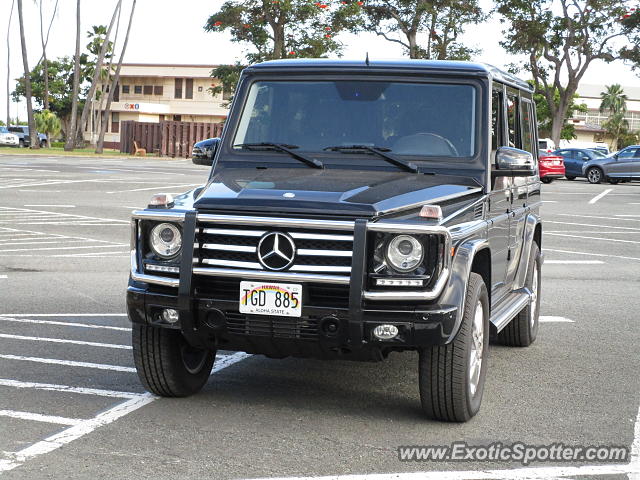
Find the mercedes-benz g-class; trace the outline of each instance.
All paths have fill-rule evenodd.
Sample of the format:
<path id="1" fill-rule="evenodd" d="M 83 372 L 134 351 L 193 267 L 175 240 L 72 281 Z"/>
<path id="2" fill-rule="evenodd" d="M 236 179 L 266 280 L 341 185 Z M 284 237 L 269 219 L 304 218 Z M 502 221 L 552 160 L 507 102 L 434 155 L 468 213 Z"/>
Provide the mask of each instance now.
<path id="1" fill-rule="evenodd" d="M 241 351 L 280 359 L 288 356 L 371 361 L 383 360 L 392 352 L 417 351 L 419 355 L 419 388 L 423 410 L 428 417 L 448 421 L 466 421 L 478 412 L 484 389 L 490 336 L 509 346 L 527 346 L 535 340 L 538 328 L 541 276 L 540 182 L 537 168 L 538 140 L 530 85 L 491 66 L 465 62 L 397 61 L 282 60 L 258 64 L 243 70 L 224 130 L 209 162 L 212 166 L 207 184 L 179 196 L 155 195 L 147 209 L 133 212 L 130 280 L 127 295 L 128 315 L 133 324 L 133 347 L 137 371 L 146 389 L 161 396 L 185 396 L 199 391 L 209 377 L 217 350 Z"/>

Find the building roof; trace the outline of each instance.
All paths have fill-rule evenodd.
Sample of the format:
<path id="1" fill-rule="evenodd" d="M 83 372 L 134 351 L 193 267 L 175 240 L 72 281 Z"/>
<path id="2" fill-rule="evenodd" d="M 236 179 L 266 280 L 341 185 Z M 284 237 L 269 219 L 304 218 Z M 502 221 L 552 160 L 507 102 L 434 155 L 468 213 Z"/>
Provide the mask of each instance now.
<path id="1" fill-rule="evenodd" d="M 307 59 L 284 59 L 264 62 L 250 66 L 245 70 L 252 71 L 289 69 L 310 70 L 316 69 L 329 70 L 355 70 L 362 71 L 366 69 L 377 70 L 420 71 L 429 71 L 437 73 L 452 73 L 473 76 L 488 77 L 532 92 L 532 87 L 524 81 L 491 65 L 480 63 L 456 61 L 422 60 L 412 59 L 390 60 L 363 60 Z"/>
<path id="2" fill-rule="evenodd" d="M 602 91 L 603 93 L 606 89 L 606 85 L 586 84 L 581 84 L 578 88 L 577 94 L 582 98 L 595 98 L 600 100 Z M 627 101 L 640 101 L 640 86 L 622 85 L 622 88 L 628 99 Z"/>
<path id="3" fill-rule="evenodd" d="M 156 77 L 161 78 L 172 77 L 207 78 L 211 78 L 211 71 L 220 65 L 192 64 L 164 64 L 152 63 L 148 64 L 140 63 L 122 63 L 120 77 Z"/>

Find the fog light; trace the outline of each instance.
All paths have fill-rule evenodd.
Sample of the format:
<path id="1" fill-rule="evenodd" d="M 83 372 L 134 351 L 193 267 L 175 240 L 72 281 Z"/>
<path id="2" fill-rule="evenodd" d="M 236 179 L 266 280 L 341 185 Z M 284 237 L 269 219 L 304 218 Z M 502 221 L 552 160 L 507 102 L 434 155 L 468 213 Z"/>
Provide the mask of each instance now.
<path id="1" fill-rule="evenodd" d="M 389 340 L 395 338 L 399 332 L 397 327 L 393 325 L 383 324 L 385 325 L 379 325 L 375 328 L 373 332 L 375 337 L 381 340 Z"/>
<path id="2" fill-rule="evenodd" d="M 386 286 L 409 287 L 423 287 L 423 280 L 419 279 L 393 279 L 379 278 L 375 280 L 377 286 Z"/>
<path id="3" fill-rule="evenodd" d="M 177 310 L 173 309 L 164 309 L 162 312 L 162 319 L 166 322 L 172 324 L 176 323 L 177 322 L 179 318 L 179 314 Z"/>
<path id="4" fill-rule="evenodd" d="M 170 266 L 166 266 L 153 264 L 147 264 L 146 263 L 145 268 L 150 271 L 162 272 L 173 273 L 179 273 L 179 267 Z"/>

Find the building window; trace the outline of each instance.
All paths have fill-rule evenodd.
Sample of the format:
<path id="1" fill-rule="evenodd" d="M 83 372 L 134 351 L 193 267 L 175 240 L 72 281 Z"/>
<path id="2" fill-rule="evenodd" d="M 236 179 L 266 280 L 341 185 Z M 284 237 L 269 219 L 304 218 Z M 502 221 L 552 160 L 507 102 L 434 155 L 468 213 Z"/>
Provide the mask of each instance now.
<path id="1" fill-rule="evenodd" d="M 175 81 L 175 86 L 174 97 L 178 99 L 182 99 L 182 91 L 183 79 L 181 78 L 176 78 Z"/>
<path id="2" fill-rule="evenodd" d="M 180 115 L 173 115 L 173 120 L 176 121 L 182 121 L 182 116 Z"/>
<path id="3" fill-rule="evenodd" d="M 135 86 L 134 87 L 134 93 L 137 94 L 142 94 L 142 86 L 138 85 L 137 85 Z"/>
<path id="4" fill-rule="evenodd" d="M 186 79 L 185 98 L 188 99 L 193 99 L 193 79 Z"/>
<path id="5" fill-rule="evenodd" d="M 149 85 L 145 85 L 144 88 L 144 95 L 152 95 L 153 93 L 153 86 Z"/>
<path id="6" fill-rule="evenodd" d="M 157 95 L 162 96 L 163 94 L 163 86 L 154 86 L 154 95 Z"/>
<path id="7" fill-rule="evenodd" d="M 119 113 L 115 112 L 111 112 L 111 132 L 114 133 L 119 133 Z"/>
<path id="8" fill-rule="evenodd" d="M 128 85 L 123 85 L 122 88 L 122 93 L 125 94 L 129 94 L 130 92 L 130 86 Z"/>
<path id="9" fill-rule="evenodd" d="M 201 86 L 198 87 L 198 92 L 203 92 L 203 87 Z"/>

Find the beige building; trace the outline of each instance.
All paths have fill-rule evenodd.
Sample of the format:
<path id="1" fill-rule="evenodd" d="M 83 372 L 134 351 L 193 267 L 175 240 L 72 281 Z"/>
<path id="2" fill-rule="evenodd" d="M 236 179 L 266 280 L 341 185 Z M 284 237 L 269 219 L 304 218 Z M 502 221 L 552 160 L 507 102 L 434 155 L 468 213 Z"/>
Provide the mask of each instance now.
<path id="1" fill-rule="evenodd" d="M 575 142 L 598 142 L 611 140 L 605 138 L 605 132 L 601 125 L 609 118 L 607 113 L 600 113 L 601 93 L 607 89 L 604 85 L 583 84 L 579 86 L 578 93 L 579 98 L 575 102 L 579 104 L 583 103 L 587 105 L 588 111 L 585 113 L 576 113 L 570 121 L 574 123 L 577 138 Z M 627 97 L 627 111 L 626 118 L 629 124 L 630 131 L 635 132 L 640 131 L 640 86 L 635 86 L 623 85 L 622 87 Z"/>
<path id="2" fill-rule="evenodd" d="M 118 148 L 120 140 L 121 122 L 131 120 L 142 122 L 159 122 L 167 120 L 194 122 L 220 123 L 225 121 L 228 111 L 225 106 L 226 92 L 212 96 L 209 89 L 220 84 L 218 80 L 211 77 L 211 72 L 217 65 L 131 64 L 122 64 L 119 84 L 112 103 L 105 138 L 105 147 Z M 101 95 L 102 100 L 93 99 L 91 115 L 84 139 L 94 144 L 99 134 L 102 115 L 106 101 L 106 95 Z M 108 84 L 101 88 L 108 92 Z"/>

